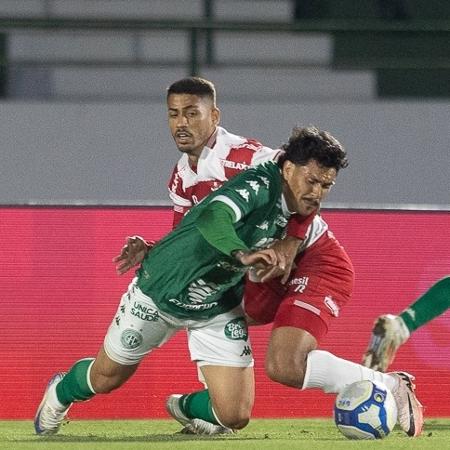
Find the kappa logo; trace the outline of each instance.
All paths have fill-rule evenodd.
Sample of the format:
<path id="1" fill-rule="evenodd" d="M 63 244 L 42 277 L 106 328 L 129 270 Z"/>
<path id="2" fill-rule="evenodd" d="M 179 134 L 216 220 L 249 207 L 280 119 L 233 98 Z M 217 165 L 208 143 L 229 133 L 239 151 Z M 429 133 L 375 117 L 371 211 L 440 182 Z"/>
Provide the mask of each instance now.
<path id="1" fill-rule="evenodd" d="M 266 187 L 267 188 L 269 188 L 270 184 L 269 179 L 266 177 L 262 176 L 258 176 L 258 177 L 263 183 Z"/>
<path id="2" fill-rule="evenodd" d="M 236 191 L 240 196 L 244 198 L 247 203 L 249 200 L 250 194 L 247 189 L 236 189 Z"/>
<path id="3" fill-rule="evenodd" d="M 143 341 L 143 337 L 141 333 L 133 329 L 125 329 L 122 333 L 120 339 L 123 346 L 128 349 L 135 349 L 139 347 L 142 343 Z"/>
<path id="4" fill-rule="evenodd" d="M 249 356 L 252 355 L 252 349 L 248 346 L 244 346 L 244 348 L 241 354 L 240 355 L 241 357 L 245 356 Z"/>
<path id="5" fill-rule="evenodd" d="M 256 194 L 258 194 L 260 186 L 260 185 L 257 181 L 253 180 L 247 180 L 246 183 L 253 189 Z"/>
<path id="6" fill-rule="evenodd" d="M 226 337 L 232 340 L 241 340 L 248 341 L 248 333 L 247 326 L 246 322 L 244 318 L 237 318 L 230 321 L 225 325 L 224 330 Z"/>

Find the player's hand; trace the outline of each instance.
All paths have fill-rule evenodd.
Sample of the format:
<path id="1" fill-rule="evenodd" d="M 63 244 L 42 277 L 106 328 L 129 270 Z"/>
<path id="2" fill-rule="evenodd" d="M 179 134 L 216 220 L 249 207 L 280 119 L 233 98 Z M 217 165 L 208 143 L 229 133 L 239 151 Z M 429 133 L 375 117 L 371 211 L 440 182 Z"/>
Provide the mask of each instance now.
<path id="1" fill-rule="evenodd" d="M 284 284 L 288 281 L 291 272 L 295 267 L 295 259 L 299 251 L 300 247 L 304 240 L 293 236 L 287 236 L 283 239 L 275 242 L 270 247 L 284 256 L 285 260 L 285 267 L 284 271 L 280 271 L 265 275 L 263 274 L 258 276 L 264 275 L 264 282 L 272 278 L 281 276 L 281 283 Z"/>
<path id="2" fill-rule="evenodd" d="M 291 272 L 295 267 L 295 258 L 301 245 L 304 240 L 292 236 L 288 236 L 281 241 L 277 241 L 270 246 L 271 249 L 275 251 L 279 260 L 284 259 L 284 268 L 280 265 L 269 265 L 257 267 L 252 267 L 250 275 L 250 279 L 256 282 L 263 282 L 268 281 L 271 279 L 281 277 L 280 283 L 285 284 L 288 280 Z"/>
<path id="3" fill-rule="evenodd" d="M 121 275 L 125 273 L 133 267 L 141 263 L 144 259 L 149 250 L 154 246 L 154 242 L 146 242 L 142 237 L 138 236 L 127 237 L 126 243 L 121 250 L 120 254 L 113 258 L 112 262 L 116 263 L 116 270 L 119 275 Z"/>
<path id="4" fill-rule="evenodd" d="M 270 278 L 272 273 L 284 272 L 285 270 L 286 263 L 284 255 L 271 248 L 265 249 L 249 253 L 241 251 L 236 252 L 235 256 L 243 265 L 252 267 L 252 271 L 257 274 L 262 273 L 264 274 L 260 281 L 265 281 Z"/>

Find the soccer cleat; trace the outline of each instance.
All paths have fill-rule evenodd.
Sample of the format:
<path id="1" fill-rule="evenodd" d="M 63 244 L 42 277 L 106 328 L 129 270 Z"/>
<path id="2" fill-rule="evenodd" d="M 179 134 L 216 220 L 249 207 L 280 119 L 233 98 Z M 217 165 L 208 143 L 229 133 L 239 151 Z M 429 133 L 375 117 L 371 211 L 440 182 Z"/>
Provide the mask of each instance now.
<path id="1" fill-rule="evenodd" d="M 56 373 L 48 382 L 44 396 L 37 410 L 34 420 L 34 425 L 36 434 L 43 435 L 49 435 L 57 433 L 68 411 L 72 404 L 65 406 L 59 403 L 56 396 L 56 385 L 61 381 L 65 374 L 66 373 Z"/>
<path id="2" fill-rule="evenodd" d="M 412 383 L 415 377 L 405 372 L 393 372 L 388 374 L 398 379 L 398 386 L 394 389 L 392 389 L 392 393 L 395 399 L 397 406 L 397 421 L 400 426 L 408 436 L 415 437 L 421 434 L 423 425 L 423 407 L 417 398 L 414 392 L 416 386 Z"/>
<path id="3" fill-rule="evenodd" d="M 389 314 L 378 317 L 375 322 L 370 341 L 367 349 L 363 357 L 363 364 L 367 367 L 380 371 L 385 372 L 388 367 L 392 362 L 398 349 L 409 337 L 409 331 L 401 317 Z"/>
<path id="4" fill-rule="evenodd" d="M 198 418 L 190 419 L 183 413 L 178 402 L 182 396 L 181 394 L 174 394 L 169 396 L 166 402 L 167 413 L 185 427 L 181 431 L 182 434 L 212 435 L 233 433 L 232 429 L 219 425 L 214 424 Z"/>
<path id="5" fill-rule="evenodd" d="M 181 424 L 184 426 L 188 425 L 191 421 L 182 411 L 179 404 L 179 401 L 182 396 L 181 394 L 173 394 L 168 397 L 166 403 L 166 409 L 169 415 L 171 416 Z"/>
<path id="6" fill-rule="evenodd" d="M 191 423 L 186 426 L 182 431 L 186 434 L 209 435 L 213 435 L 232 434 L 235 432 L 230 428 L 208 422 L 202 419 L 195 418 L 191 420 Z"/>

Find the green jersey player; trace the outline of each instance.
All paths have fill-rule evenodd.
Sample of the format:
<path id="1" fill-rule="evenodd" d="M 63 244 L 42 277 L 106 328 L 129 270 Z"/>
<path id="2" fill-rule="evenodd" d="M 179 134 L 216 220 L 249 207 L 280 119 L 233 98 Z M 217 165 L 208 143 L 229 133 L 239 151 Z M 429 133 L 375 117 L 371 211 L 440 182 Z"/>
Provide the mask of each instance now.
<path id="1" fill-rule="evenodd" d="M 208 389 L 175 399 L 171 409 L 180 409 L 178 417 L 186 417 L 186 421 L 195 418 L 231 429 L 241 429 L 248 424 L 254 400 L 253 358 L 244 315 L 240 301 L 242 297 L 242 280 L 246 269 L 263 270 L 272 266 L 284 266 L 285 260 L 281 252 L 266 247 L 272 240 L 283 236 L 288 217 L 293 213 L 307 217 L 317 209 L 335 181 L 339 170 L 347 165 L 346 154 L 339 142 L 326 132 L 311 127 L 295 130 L 289 145 L 277 163 L 271 162 L 239 174 L 190 211 L 178 226 L 147 254 L 137 276 L 123 296 L 96 358 L 85 358 L 76 362 L 67 374 L 57 373 L 49 382 L 35 418 L 35 429 L 38 434 L 52 434 L 57 432 L 72 402 L 88 400 L 98 393 L 108 393 L 124 384 L 136 371 L 141 360 L 155 348 L 161 346 L 178 330 L 187 329 L 191 358 L 202 370 Z"/>
<path id="2" fill-rule="evenodd" d="M 236 307 L 242 300 L 242 280 L 246 268 L 232 256 L 233 251 L 247 251 L 265 248 L 274 240 L 282 237 L 290 214 L 282 197 L 282 186 L 279 166 L 271 161 L 255 168 L 250 169 L 229 181 L 226 186 L 212 194 L 186 215 L 180 226 L 157 244 L 144 260 L 138 273 L 137 285 L 143 293 L 151 297 L 160 309 L 176 317 L 196 319 L 207 319 Z M 174 260 L 173 255 L 178 255 L 172 264 L 167 265 L 167 261 Z M 161 270 L 162 266 L 167 266 L 165 270 Z"/>

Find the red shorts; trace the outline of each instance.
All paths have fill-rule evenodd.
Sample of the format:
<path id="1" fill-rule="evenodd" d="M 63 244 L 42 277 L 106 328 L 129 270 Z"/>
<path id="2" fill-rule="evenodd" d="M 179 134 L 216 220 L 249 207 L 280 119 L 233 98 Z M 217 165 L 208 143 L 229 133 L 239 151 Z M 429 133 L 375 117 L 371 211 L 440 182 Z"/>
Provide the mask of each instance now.
<path id="1" fill-rule="evenodd" d="M 288 326 L 299 328 L 307 331 L 316 338 L 318 342 L 326 335 L 331 319 L 339 316 L 340 309 L 350 300 L 354 282 L 354 272 L 352 263 L 344 249 L 334 237 L 329 230 L 313 245 L 297 256 L 295 262 L 297 267 L 292 272 L 288 282 L 283 287 L 277 278 L 266 283 L 254 283 L 247 279 L 245 287 L 244 302 L 246 313 L 259 324 L 274 322 L 274 328 Z"/>

